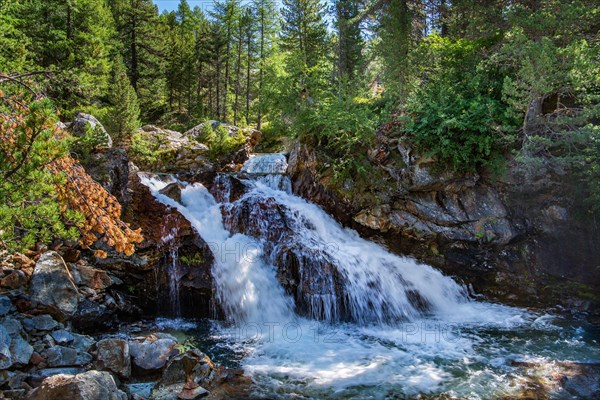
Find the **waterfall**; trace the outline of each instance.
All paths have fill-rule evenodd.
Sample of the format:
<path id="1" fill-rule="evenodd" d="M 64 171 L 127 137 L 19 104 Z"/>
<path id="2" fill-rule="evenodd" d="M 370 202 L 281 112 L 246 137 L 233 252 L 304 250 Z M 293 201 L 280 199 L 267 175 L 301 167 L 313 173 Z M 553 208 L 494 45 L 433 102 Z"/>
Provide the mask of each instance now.
<path id="1" fill-rule="evenodd" d="M 350 320 L 362 323 L 398 323 L 412 320 L 424 315 L 446 313 L 469 301 L 464 288 L 431 267 L 391 253 L 381 246 L 363 239 L 354 231 L 344 228 L 320 208 L 289 192 L 289 177 L 283 175 L 287 165 L 284 155 L 267 155 L 253 157 L 243 166 L 242 174 L 245 193 L 237 200 L 230 202 L 231 185 L 224 176 L 215 180 L 218 196 L 224 203 L 220 204 L 202 184 L 187 185 L 182 191 L 181 205 L 157 192 L 164 184 L 147 177 L 143 180 L 161 202 L 178 208 L 197 230 L 210 247 L 215 256 L 213 271 L 217 299 L 230 319 L 237 322 L 241 321 L 284 320 L 293 318 L 294 300 L 298 311 L 301 302 L 308 317 L 331 321 Z M 298 279 L 288 289 L 286 294 L 280 281 L 282 266 L 291 264 L 298 268 L 292 272 Z"/>
<path id="2" fill-rule="evenodd" d="M 200 184 L 182 184 L 181 204 L 158 192 L 168 183 L 149 176 L 141 178 L 159 201 L 180 210 L 209 245 L 215 259 L 212 268 L 215 297 L 231 324 L 214 323 L 214 330 L 199 335 L 218 337 L 217 353 L 226 348 L 252 378 L 257 398 L 329 398 L 333 399 L 436 398 L 439 393 L 444 398 L 517 398 L 530 372 L 519 370 L 519 361 L 553 365 L 553 360 L 578 360 L 595 363 L 600 357 L 597 335 L 584 338 L 579 320 L 567 331 L 546 322 L 551 316 L 538 317 L 531 311 L 471 300 L 463 287 L 431 267 L 391 253 L 384 247 L 361 238 L 357 232 L 343 227 L 319 207 L 291 193 L 289 177 L 285 176 L 286 160 L 281 154 L 252 157 L 238 174 L 219 174 L 208 188 Z"/>
<path id="3" fill-rule="evenodd" d="M 173 226 L 169 232 L 162 232 L 161 239 L 161 248 L 163 248 L 164 256 L 166 263 L 166 272 L 169 288 L 169 310 L 174 316 L 179 317 L 181 314 L 180 287 L 180 275 L 178 257 L 178 250 L 174 241 L 177 236 L 178 230 L 178 226 Z M 155 272 L 155 277 L 157 289 L 157 294 L 159 291 L 159 278 L 158 273 Z"/>
<path id="4" fill-rule="evenodd" d="M 156 198 L 166 205 L 176 207 L 189 221 L 207 243 L 215 258 L 212 271 L 216 289 L 216 299 L 229 319 L 233 322 L 254 321 L 281 321 L 291 318 L 291 302 L 277 281 L 274 267 L 264 261 L 261 244 L 253 238 L 240 234 L 231 235 L 223 225 L 220 205 L 202 184 L 187 185 L 182 191 L 181 204 L 158 192 L 166 185 L 159 180 L 144 175 L 141 181 L 150 188 Z"/>

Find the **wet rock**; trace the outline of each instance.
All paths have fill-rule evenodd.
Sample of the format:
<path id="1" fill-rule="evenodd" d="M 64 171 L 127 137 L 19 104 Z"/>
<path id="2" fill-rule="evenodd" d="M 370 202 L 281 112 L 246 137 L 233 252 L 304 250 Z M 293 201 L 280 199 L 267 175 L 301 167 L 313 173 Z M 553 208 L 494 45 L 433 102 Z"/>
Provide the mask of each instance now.
<path id="1" fill-rule="evenodd" d="M 110 373 L 92 370 L 87 372 L 75 375 L 68 375 L 62 374 L 53 376 L 45 379 L 39 387 L 33 390 L 29 396 L 29 400 L 63 400 L 67 399 L 72 400 L 127 400 L 126 394 L 119 389 Z"/>
<path id="2" fill-rule="evenodd" d="M 13 364 L 20 365 L 26 365 L 28 364 L 33 353 L 33 347 L 19 335 L 18 335 L 11 340 L 10 350 Z"/>
<path id="3" fill-rule="evenodd" d="M 89 287 L 95 290 L 104 290 L 113 284 L 112 280 L 106 271 L 100 269 L 94 268 L 88 265 L 80 265 L 78 268 L 81 280 L 81 284 Z"/>
<path id="4" fill-rule="evenodd" d="M 165 338 L 166 339 L 157 339 L 151 335 L 142 342 L 130 342 L 129 345 L 130 353 L 132 357 L 133 365 L 140 369 L 142 373 L 149 373 L 158 371 L 166 365 L 170 358 L 178 354 L 180 352 L 174 346 L 178 343 L 174 340 Z"/>
<path id="5" fill-rule="evenodd" d="M 31 319 L 33 328 L 40 331 L 49 331 L 54 329 L 58 326 L 58 322 L 53 319 L 50 315 L 46 314 L 41 314 L 43 315 L 36 316 Z"/>
<path id="6" fill-rule="evenodd" d="M 95 134 L 99 141 L 99 146 L 108 147 L 112 147 L 112 140 L 106 130 L 100 122 L 93 116 L 85 113 L 79 112 L 75 117 L 74 121 L 70 124 L 69 129 L 77 136 L 83 136 L 87 130 L 92 130 Z"/>
<path id="7" fill-rule="evenodd" d="M 0 296 L 0 316 L 8 314 L 13 308 L 13 306 L 11 300 L 6 296 Z"/>
<path id="8" fill-rule="evenodd" d="M 12 364 L 12 356 L 10 350 L 11 342 L 11 338 L 4 326 L 0 325 L 0 370 L 9 368 Z"/>
<path id="9" fill-rule="evenodd" d="M 70 344 L 71 343 L 75 340 L 75 336 L 70 332 L 66 330 L 62 329 L 60 330 L 52 331 L 51 336 L 55 342 L 56 343 L 62 345 Z"/>
<path id="10" fill-rule="evenodd" d="M 45 354 L 49 367 L 80 366 L 86 365 L 92 362 L 92 357 L 89 353 L 79 352 L 73 348 L 57 345 L 46 350 Z"/>
<path id="11" fill-rule="evenodd" d="M 176 182 L 169 184 L 164 188 L 160 190 L 160 193 L 174 200 L 179 203 L 181 203 L 181 191 L 183 187 L 180 183 Z"/>
<path id="12" fill-rule="evenodd" d="M 64 316 L 68 317 L 73 315 L 77 311 L 79 293 L 74 283 L 71 275 L 63 260 L 57 252 L 50 251 L 43 254 L 36 264 L 31 280 L 31 296 L 32 300 L 43 306 L 48 307 L 57 311 Z"/>
<path id="13" fill-rule="evenodd" d="M 96 344 L 97 352 L 95 365 L 97 369 L 112 372 L 125 379 L 129 378 L 131 374 L 131 361 L 128 342 L 126 340 L 118 339 L 103 339 Z"/>
<path id="14" fill-rule="evenodd" d="M 153 389 L 156 384 L 153 381 L 148 383 L 141 383 L 129 384 L 125 385 L 125 390 L 126 392 L 132 400 L 149 400 Z"/>
<path id="15" fill-rule="evenodd" d="M 215 367 L 209 357 L 203 353 L 197 350 L 191 350 L 179 355 L 170 360 L 162 375 L 159 385 L 163 386 L 167 386 L 179 383 L 186 383 L 186 369 L 191 372 L 191 376 L 196 383 L 203 384 L 207 384 L 211 373 Z"/>

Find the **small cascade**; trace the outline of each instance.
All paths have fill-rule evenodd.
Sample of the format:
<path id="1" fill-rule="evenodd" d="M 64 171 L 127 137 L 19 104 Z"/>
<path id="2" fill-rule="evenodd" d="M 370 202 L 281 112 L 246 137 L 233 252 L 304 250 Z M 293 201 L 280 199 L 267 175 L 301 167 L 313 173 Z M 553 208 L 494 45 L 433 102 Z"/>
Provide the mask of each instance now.
<path id="1" fill-rule="evenodd" d="M 266 154 L 264 155 L 255 155 L 246 162 L 242 168 L 241 173 L 254 181 L 274 190 L 280 190 L 290 194 L 292 190 L 291 181 L 286 174 L 288 164 L 284 154 Z"/>
<path id="2" fill-rule="evenodd" d="M 161 240 L 165 263 L 164 272 L 168 282 L 168 310 L 169 314 L 175 317 L 181 317 L 181 311 L 180 290 L 181 272 L 179 269 L 179 262 L 178 247 L 175 242 L 178 232 L 178 227 L 174 223 L 169 231 L 162 233 Z M 159 283 L 161 278 L 156 270 L 155 277 L 157 284 L 157 293 L 161 292 Z M 158 309 L 164 308 L 164 304 L 160 303 Z M 160 297 L 157 301 L 161 302 Z"/>
<path id="3" fill-rule="evenodd" d="M 253 238 L 242 234 L 232 235 L 224 228 L 220 205 L 202 184 L 187 185 L 182 191 L 181 204 L 158 192 L 166 185 L 152 177 L 144 176 L 141 181 L 150 188 L 155 197 L 165 205 L 176 207 L 190 222 L 206 242 L 214 255 L 213 276 L 216 288 L 216 300 L 229 320 L 236 323 L 252 321 L 253 322 L 283 321 L 293 318 L 292 302 L 277 281 L 275 267 L 265 262 L 261 244 Z"/>
<path id="4" fill-rule="evenodd" d="M 176 207 L 191 223 L 209 245 L 215 257 L 212 271 L 216 286 L 216 297 L 226 315 L 234 321 L 262 320 L 265 316 L 275 321 L 294 317 L 292 310 L 309 318 L 330 321 L 354 321 L 363 324 L 394 324 L 413 320 L 429 314 L 444 314 L 469 301 L 465 289 L 432 267 L 390 253 L 381 246 L 363 239 L 354 231 L 344 228 L 320 208 L 281 188 L 281 183 L 290 180 L 284 173 L 288 166 L 283 154 L 254 156 L 245 164 L 239 177 L 224 174 L 217 177 L 212 187 L 213 195 L 202 184 L 188 185 L 182 191 L 182 205 L 157 192 L 165 185 L 147 177 L 145 182 L 161 202 Z"/>
<path id="5" fill-rule="evenodd" d="M 319 207 L 270 183 L 290 180 L 284 174 L 288 166 L 283 155 L 275 154 L 255 157 L 249 160 L 241 171 L 247 172 L 246 193 L 223 205 L 225 225 L 233 233 L 242 232 L 260 240 L 270 263 L 278 266 L 278 276 L 286 290 L 295 299 L 296 311 L 311 318 L 332 321 L 349 320 L 363 323 L 396 323 L 413 320 L 427 314 L 444 313 L 459 304 L 469 302 L 465 289 L 430 266 L 420 264 L 411 259 L 391 254 L 381 246 L 363 239 L 354 231 L 342 227 Z M 267 182 L 262 180 L 264 176 L 279 177 Z"/>

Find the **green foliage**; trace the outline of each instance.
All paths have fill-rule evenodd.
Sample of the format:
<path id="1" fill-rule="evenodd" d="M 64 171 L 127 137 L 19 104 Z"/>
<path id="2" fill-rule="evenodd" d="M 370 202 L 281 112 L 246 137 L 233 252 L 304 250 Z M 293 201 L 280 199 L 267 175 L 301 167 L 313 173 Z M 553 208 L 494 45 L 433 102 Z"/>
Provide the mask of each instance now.
<path id="1" fill-rule="evenodd" d="M 92 128 L 88 123 L 85 128 L 85 132 L 79 137 L 70 139 L 70 149 L 77 154 L 79 160 L 83 162 L 87 162 L 92 152 L 99 147 L 105 147 L 107 144 L 107 138 L 105 132 L 98 126 Z"/>
<path id="2" fill-rule="evenodd" d="M 215 137 L 210 147 L 212 157 L 217 157 L 223 154 L 230 153 L 240 148 L 244 144 L 246 140 L 241 130 L 238 130 L 237 134 L 233 137 L 229 135 L 228 129 L 222 125 L 218 125 L 214 133 Z"/>
<path id="3" fill-rule="evenodd" d="M 205 259 L 202 253 L 198 252 L 188 256 L 182 255 L 179 259 L 181 262 L 190 266 L 198 266 L 202 265 L 205 261 Z"/>
<path id="4" fill-rule="evenodd" d="M 19 103 L 15 103 L 8 109 L 0 109 L 0 137 L 2 141 L 0 148 L 0 220 L 0 244 L 12 251 L 19 251 L 31 247 L 39 242 L 47 243 L 56 238 L 76 239 L 79 235 L 77 226 L 81 219 L 76 213 L 68 211 L 63 213 L 54 187 L 63 183 L 61 178 L 47 170 L 46 166 L 50 161 L 63 156 L 67 153 L 66 141 L 60 139 L 55 124 L 57 120 L 52 103 L 47 99 L 31 102 L 29 106 L 20 105 L 27 100 L 21 98 Z"/>
<path id="5" fill-rule="evenodd" d="M 500 89 L 495 82 L 494 72 L 481 64 L 479 56 L 482 47 L 480 43 L 467 40 L 454 40 L 433 35 L 423 42 L 414 56 L 422 66 L 421 78 L 412 91 L 407 103 L 407 114 L 411 116 L 406 122 L 405 135 L 423 152 L 434 157 L 442 163 L 451 165 L 456 171 L 474 171 L 477 167 L 495 165 L 500 156 L 501 144 L 514 127 L 509 119 L 505 118 L 507 104 L 502 101 Z"/>
<path id="6" fill-rule="evenodd" d="M 208 121 L 203 124 L 203 125 L 199 134 L 198 140 L 202 143 L 203 143 L 210 147 L 216 142 L 217 136 L 214 131 L 212 127 L 212 122 Z"/>
<path id="7" fill-rule="evenodd" d="M 134 161 L 138 161 L 143 167 L 153 165 L 160 159 L 160 153 L 158 149 L 158 143 L 152 142 L 144 132 L 137 132 L 132 135 L 131 140 L 130 153 Z"/>
<path id="8" fill-rule="evenodd" d="M 298 119 L 299 136 L 301 140 L 309 141 L 328 150 L 332 157 L 333 163 L 334 178 L 340 182 L 349 177 L 365 177 L 369 171 L 369 164 L 366 155 L 367 148 L 373 144 L 375 131 L 378 123 L 378 118 L 370 108 L 370 104 L 352 99 L 341 101 L 334 97 L 329 97 L 319 109 L 306 108 Z"/>
<path id="9" fill-rule="evenodd" d="M 18 21 L 17 26 L 28 38 L 31 43 L 28 47 L 33 61 L 39 69 L 45 69 L 53 72 L 46 89 L 49 96 L 53 98 L 58 106 L 69 113 L 65 114 L 70 116 L 78 108 L 99 102 L 107 89 L 110 71 L 109 53 L 113 47 L 114 23 L 105 0 L 94 0 L 62 1 L 56 0 L 40 1 L 36 0 L 20 2 L 14 7 L 13 12 Z"/>
<path id="10" fill-rule="evenodd" d="M 28 66 L 31 55 L 29 51 L 30 40 L 26 35 L 19 27 L 22 22 L 15 11 L 16 5 L 13 1 L 0 7 L 0 71 L 7 72 L 22 71 Z"/>
<path id="11" fill-rule="evenodd" d="M 125 67 L 119 58 L 113 63 L 113 75 L 109 93 L 111 105 L 107 118 L 107 127 L 117 143 L 129 138 L 134 131 L 140 126 L 139 115 L 140 117 L 140 109 L 137 96 L 130 83 L 129 78 L 126 73 Z"/>

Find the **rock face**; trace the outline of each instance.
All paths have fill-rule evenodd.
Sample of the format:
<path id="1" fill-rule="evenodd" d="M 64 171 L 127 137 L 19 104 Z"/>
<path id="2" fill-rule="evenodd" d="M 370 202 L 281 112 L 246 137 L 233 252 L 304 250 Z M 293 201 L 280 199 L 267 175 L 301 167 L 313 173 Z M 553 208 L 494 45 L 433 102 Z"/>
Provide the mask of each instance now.
<path id="1" fill-rule="evenodd" d="M 77 311 L 79 294 L 72 277 L 63 260 L 56 252 L 51 251 L 43 254 L 36 264 L 31 280 L 31 298 L 40 305 L 51 308 L 59 313 L 63 316 L 71 316 Z"/>
<path id="2" fill-rule="evenodd" d="M 32 391 L 27 397 L 32 400 L 104 400 L 127 400 L 126 394 L 117 388 L 115 381 L 110 373 L 93 370 L 75 375 L 58 374 L 45 379 L 40 386 Z"/>
<path id="3" fill-rule="evenodd" d="M 163 205 L 156 200 L 147 187 L 142 184 L 137 173 L 131 173 L 129 187 L 132 194 L 132 202 L 123 219 L 135 228 L 141 227 L 144 235 L 144 242 L 137 246 L 136 256 L 128 258 L 112 256 L 102 262 L 123 280 L 127 286 L 134 287 L 139 291 L 137 296 L 138 304 L 147 313 L 161 313 L 168 314 L 179 313 L 183 316 L 198 317 L 210 317 L 213 287 L 211 269 L 213 257 L 209 247 L 177 209 Z M 169 301 L 169 270 L 174 264 L 180 279 L 180 310 L 173 310 Z"/>
<path id="4" fill-rule="evenodd" d="M 131 361 L 128 342 L 126 340 L 118 339 L 105 339 L 98 342 L 96 346 L 97 350 L 96 367 L 100 370 L 105 370 L 112 372 L 125 379 L 129 378 L 131 374 Z"/>
<path id="5" fill-rule="evenodd" d="M 105 148 L 94 151 L 85 162 L 84 167 L 87 173 L 106 190 L 116 197 L 124 210 L 129 206 L 131 196 L 128 190 L 129 168 L 129 159 L 125 150 L 114 148 Z"/>
<path id="6" fill-rule="evenodd" d="M 151 125 L 146 125 L 138 130 L 136 133 L 152 144 L 155 150 L 160 153 L 159 159 L 155 162 L 149 164 L 146 160 L 132 156 L 137 164 L 142 168 L 147 171 L 171 173 L 175 173 L 187 171 L 212 170 L 213 166 L 208 158 L 208 147 L 204 144 L 198 142 L 193 136 Z"/>
<path id="7" fill-rule="evenodd" d="M 106 130 L 103 126 L 94 116 L 84 113 L 79 112 L 76 116 L 74 120 L 69 127 L 72 132 L 77 136 L 83 136 L 88 128 L 94 131 L 98 138 L 101 142 L 100 145 L 106 147 L 112 147 L 112 140 Z"/>
<path id="8" fill-rule="evenodd" d="M 177 341 L 171 338 L 161 338 L 150 336 L 142 342 L 133 342 L 129 343 L 130 352 L 134 366 L 148 373 L 156 372 L 164 368 L 171 357 L 178 354 L 179 352 L 175 347 Z"/>
<path id="9" fill-rule="evenodd" d="M 237 178 L 227 175 L 221 175 L 209 189 L 218 201 L 227 199 L 233 203 L 222 209 L 224 225 L 232 234 L 241 233 L 257 238 L 264 243 L 265 253 L 273 264 L 278 266 L 277 277 L 288 294 L 293 297 L 297 313 L 314 319 L 329 319 L 326 314 L 332 308 L 340 312 L 335 316 L 343 320 L 350 320 L 345 302 L 344 289 L 344 280 L 327 253 L 314 247 L 314 243 L 300 241 L 290 226 L 295 223 L 293 216 L 286 214 L 286 209 L 272 198 L 264 198 L 252 196 L 244 196 L 246 188 L 245 184 Z M 266 225 L 263 221 L 270 221 Z"/>
<path id="10" fill-rule="evenodd" d="M 479 174 L 460 174 L 438 170 L 432 160 L 416 155 L 407 145 L 378 135 L 378 147 L 368 154 L 381 179 L 359 184 L 351 179 L 336 186 L 331 179 L 332 170 L 326 167 L 327 161 L 321 154 L 305 145 L 296 144 L 289 156 L 288 172 L 292 180 L 294 192 L 320 205 L 345 225 L 353 227 L 366 236 L 384 243 L 392 250 L 402 254 L 411 255 L 473 285 L 475 290 L 492 298 L 515 304 L 566 305 L 585 309 L 590 303 L 577 297 L 583 292 L 595 293 L 600 281 L 600 272 L 597 261 L 600 257 L 600 247 L 594 244 L 600 240 L 600 229 L 576 216 L 581 211 L 573 184 L 575 180 L 563 171 L 540 170 L 535 173 L 524 171 L 515 164 L 509 165 L 508 172 L 502 179 Z M 565 277 L 572 283 L 568 285 L 556 285 Z"/>

